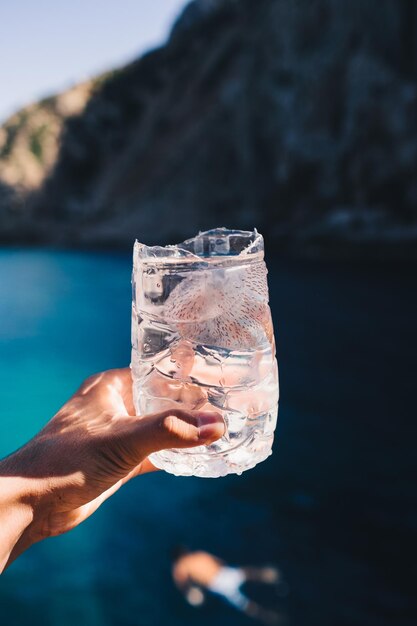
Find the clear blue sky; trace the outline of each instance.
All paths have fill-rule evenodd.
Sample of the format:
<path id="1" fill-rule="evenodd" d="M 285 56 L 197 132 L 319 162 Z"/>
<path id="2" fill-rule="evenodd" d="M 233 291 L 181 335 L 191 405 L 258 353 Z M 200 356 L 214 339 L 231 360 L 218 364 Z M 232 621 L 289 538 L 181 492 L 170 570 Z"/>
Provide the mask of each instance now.
<path id="1" fill-rule="evenodd" d="M 164 41 L 174 20 L 188 1 L 181 0 L 0 0 L 0 122 L 22 105 L 49 94 L 63 89 L 78 81 L 102 71 L 122 64 Z"/>

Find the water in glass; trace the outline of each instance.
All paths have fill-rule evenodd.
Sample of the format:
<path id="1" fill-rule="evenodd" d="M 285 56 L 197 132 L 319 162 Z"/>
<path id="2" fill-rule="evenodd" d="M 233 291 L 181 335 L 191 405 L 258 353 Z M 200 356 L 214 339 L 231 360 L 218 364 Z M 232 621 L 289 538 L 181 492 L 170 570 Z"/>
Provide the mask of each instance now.
<path id="1" fill-rule="evenodd" d="M 195 238 L 174 246 L 147 246 L 136 242 L 134 248 L 132 324 L 132 367 L 134 400 L 137 414 L 142 415 L 172 408 L 219 411 L 223 416 L 227 429 L 222 439 L 210 445 L 187 449 L 164 450 L 150 456 L 155 466 L 175 474 L 215 477 L 244 472 L 270 456 L 278 410 L 278 373 L 272 322 L 268 301 L 267 273 L 264 257 L 263 237 L 256 231 L 237 231 L 220 228 L 198 234 Z"/>

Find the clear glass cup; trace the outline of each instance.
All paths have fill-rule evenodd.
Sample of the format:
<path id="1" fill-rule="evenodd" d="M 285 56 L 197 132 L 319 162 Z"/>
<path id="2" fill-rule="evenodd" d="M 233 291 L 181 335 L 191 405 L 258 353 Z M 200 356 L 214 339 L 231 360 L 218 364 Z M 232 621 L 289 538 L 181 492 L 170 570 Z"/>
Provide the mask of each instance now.
<path id="1" fill-rule="evenodd" d="M 173 408 L 218 411 L 225 419 L 226 431 L 222 439 L 210 445 L 187 449 L 171 449 L 152 454 L 151 459 L 155 466 L 177 475 L 192 475 L 204 477 L 217 477 L 232 473 L 239 474 L 266 459 L 271 453 L 277 417 L 279 388 L 272 320 L 268 302 L 267 270 L 264 260 L 263 237 L 255 230 L 251 232 L 220 228 L 201 233 L 178 245 L 162 247 L 135 243 L 133 256 L 132 357 L 133 395 L 137 414 L 141 415 Z"/>

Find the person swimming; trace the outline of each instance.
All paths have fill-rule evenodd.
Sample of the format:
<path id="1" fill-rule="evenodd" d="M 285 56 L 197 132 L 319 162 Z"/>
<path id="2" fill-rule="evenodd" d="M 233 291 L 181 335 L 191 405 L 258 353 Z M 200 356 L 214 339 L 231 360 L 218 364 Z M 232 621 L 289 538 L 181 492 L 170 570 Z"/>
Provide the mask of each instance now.
<path id="1" fill-rule="evenodd" d="M 172 576 L 177 587 L 183 594 L 188 603 L 193 606 L 200 606 L 205 602 L 205 592 L 213 593 L 238 610 L 267 624 L 283 624 L 285 619 L 281 614 L 263 607 L 246 596 L 242 589 L 244 582 L 252 581 L 275 585 L 282 584 L 282 578 L 279 570 L 273 567 L 232 567 L 217 557 L 205 551 L 190 551 L 182 546 L 177 546 L 172 552 L 173 563 L 172 568 Z"/>

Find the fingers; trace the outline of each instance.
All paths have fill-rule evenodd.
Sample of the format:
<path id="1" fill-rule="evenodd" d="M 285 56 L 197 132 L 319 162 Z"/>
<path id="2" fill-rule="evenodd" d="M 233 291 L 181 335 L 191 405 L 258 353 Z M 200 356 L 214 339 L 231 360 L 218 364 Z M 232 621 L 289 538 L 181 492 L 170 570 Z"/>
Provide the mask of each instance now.
<path id="1" fill-rule="evenodd" d="M 135 446 L 135 451 L 139 458 L 144 458 L 151 453 L 164 449 L 175 448 L 189 448 L 201 445 L 207 445 L 222 437 L 225 430 L 223 418 L 219 413 L 211 412 L 186 411 L 177 409 L 173 409 L 168 411 L 145 417 L 137 421 L 131 434 L 131 445 Z"/>
<path id="2" fill-rule="evenodd" d="M 132 386 L 132 378 L 131 369 L 128 367 L 124 368 L 115 370 L 110 370 L 109 372 L 117 382 L 117 389 L 124 403 L 126 410 L 129 415 L 135 415 L 135 409 L 133 401 Z"/>
<path id="3" fill-rule="evenodd" d="M 141 463 L 140 472 L 137 473 L 144 474 L 154 472 L 160 470 L 147 458 Z"/>
<path id="4" fill-rule="evenodd" d="M 106 441 L 117 448 L 117 452 L 132 469 L 139 465 L 149 454 L 163 449 L 178 448 L 189 448 L 201 445 L 207 445 L 222 437 L 225 431 L 224 421 L 220 413 L 203 411 L 188 411 L 174 408 L 159 413 L 138 418 L 135 414 L 132 397 L 132 381 L 130 369 L 125 368 L 104 372 L 91 377 L 85 381 L 77 394 L 87 396 L 94 404 L 96 412 L 98 407 L 103 406 L 107 413 L 112 412 L 118 419 L 112 422 L 112 428 L 106 432 Z"/>
<path id="5" fill-rule="evenodd" d="M 132 381 L 130 367 L 113 369 L 94 374 L 88 377 L 81 385 L 78 391 L 84 395 L 95 389 L 102 384 L 107 385 L 111 383 L 119 384 L 120 389 L 127 385 L 132 385 Z"/>
<path id="6" fill-rule="evenodd" d="M 81 385 L 75 395 L 80 395 L 84 396 L 95 391 L 96 391 L 97 386 L 101 383 L 104 376 L 107 372 L 103 372 L 94 374 L 85 379 Z"/>
<path id="7" fill-rule="evenodd" d="M 140 475 L 154 472 L 160 470 L 146 457 L 145 460 L 135 467 L 126 477 L 122 482 L 127 482 L 131 479 Z"/>
<path id="8" fill-rule="evenodd" d="M 132 391 L 132 380 L 130 368 L 121 368 L 119 369 L 114 369 L 92 375 L 83 382 L 76 395 L 87 396 L 99 403 L 107 408 L 113 408 L 114 412 L 131 415 L 135 414 Z"/>

